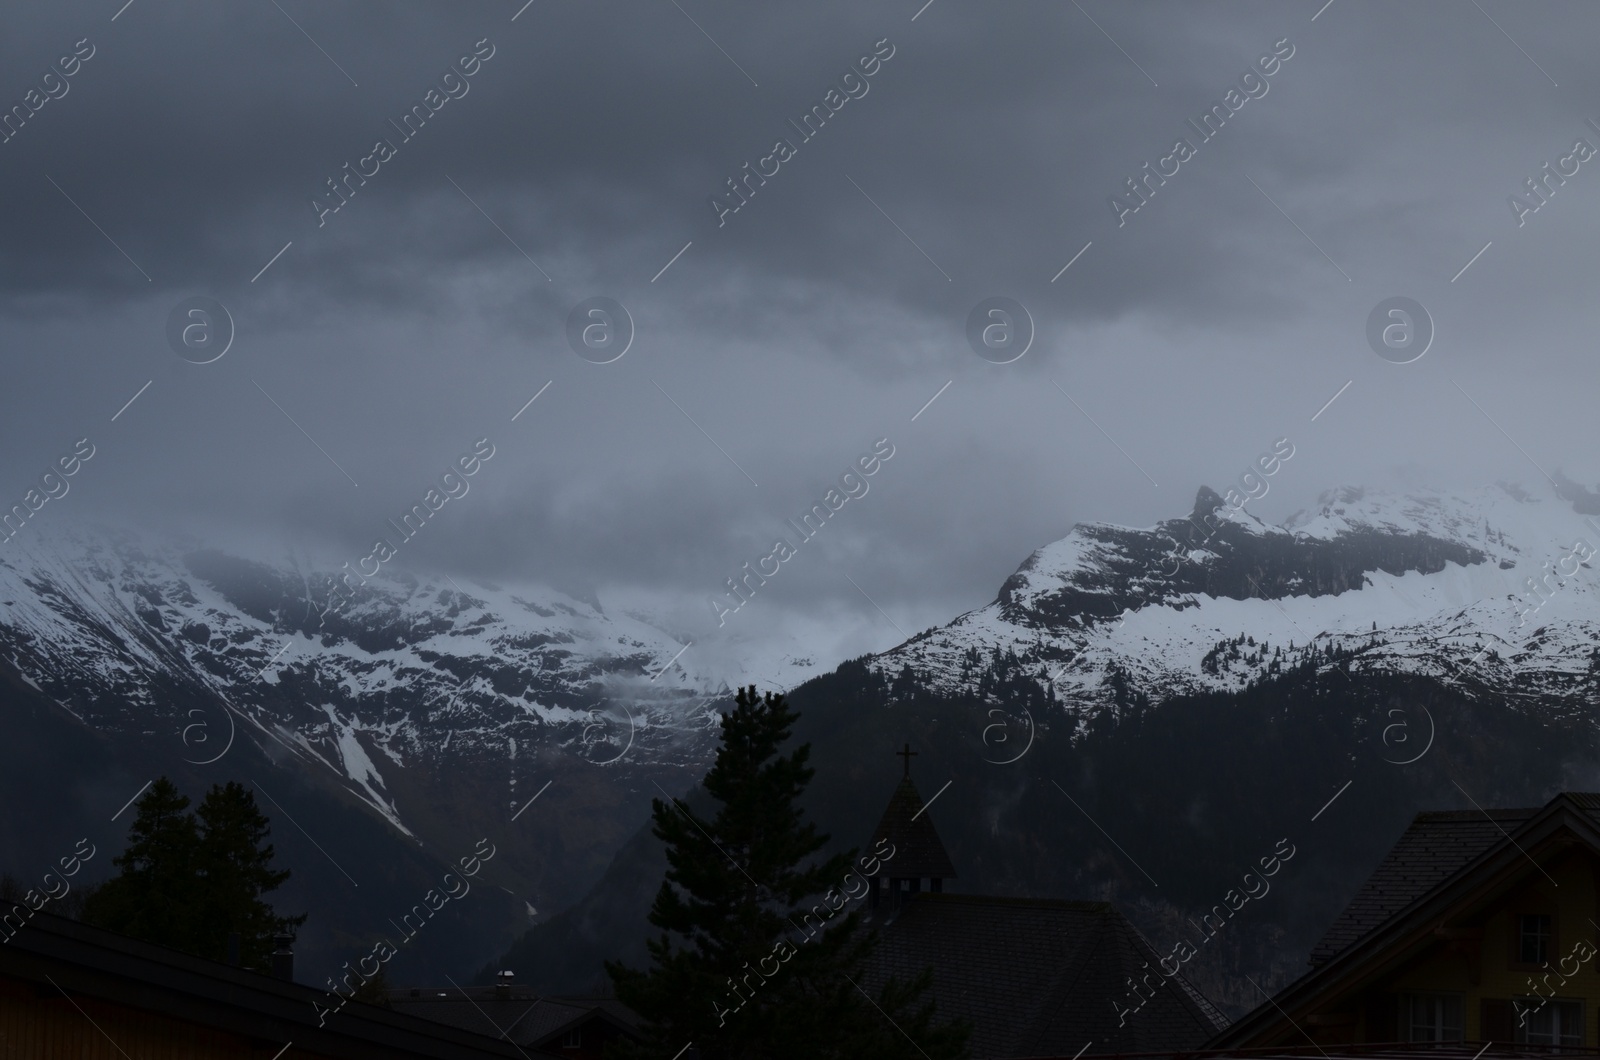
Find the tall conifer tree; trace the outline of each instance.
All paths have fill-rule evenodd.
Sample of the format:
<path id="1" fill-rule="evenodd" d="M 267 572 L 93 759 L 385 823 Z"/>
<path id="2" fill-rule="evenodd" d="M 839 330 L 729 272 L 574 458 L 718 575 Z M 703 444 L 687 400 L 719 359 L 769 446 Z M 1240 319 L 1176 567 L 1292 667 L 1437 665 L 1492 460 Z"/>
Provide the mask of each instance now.
<path id="1" fill-rule="evenodd" d="M 216 960 L 228 960 L 232 933 L 240 936 L 240 964 L 262 972 L 269 970 L 274 934 L 295 928 L 307 917 L 279 917 L 262 896 L 288 880 L 289 870 L 274 870 L 269 821 L 256 806 L 252 793 L 236 782 L 213 786 L 195 814 L 187 812 L 191 801 L 163 776 L 138 800 L 127 847 L 113 862 L 121 872 L 92 891 L 84 900 L 84 920 L 117 932 Z"/>
<path id="2" fill-rule="evenodd" d="M 136 804 L 136 815 L 129 828 L 128 846 L 112 862 L 121 872 L 101 885 L 86 899 L 84 914 L 87 921 L 128 935 L 194 953 L 198 936 L 197 883 L 196 865 L 199 840 L 188 797 L 181 794 L 165 776 L 157 779 Z"/>
<path id="3" fill-rule="evenodd" d="M 718 805 L 715 817 L 701 819 L 680 800 L 653 800 L 653 833 L 666 844 L 669 867 L 649 917 L 662 934 L 648 943 L 652 966 L 643 972 L 607 962 L 618 998 L 645 1018 L 647 1041 L 619 1051 L 621 1056 L 672 1058 L 691 1042 L 703 1060 L 858 1057 L 942 1059 L 964 1055 L 965 1029 L 934 1025 L 932 1003 L 919 1000 L 929 981 L 927 974 L 910 984 L 890 983 L 872 999 L 858 985 L 874 937 L 862 931 L 854 911 L 819 929 L 817 916 L 806 916 L 826 894 L 844 903 L 839 890 L 853 866 L 853 852 L 816 860 L 829 839 L 803 818 L 798 802 L 812 776 L 809 744 L 780 755 L 796 717 L 780 695 L 758 696 L 753 687 L 738 692 L 735 708 L 722 718 L 721 746 L 703 787 Z"/>
<path id="4" fill-rule="evenodd" d="M 307 917 L 280 917 L 262 897 L 287 882 L 291 871 L 274 869 L 269 820 L 256 805 L 252 791 L 232 780 L 225 785 L 214 785 L 196 811 L 200 830 L 198 868 L 203 878 L 203 907 L 201 911 L 202 955 L 225 960 L 231 933 L 240 935 L 240 962 L 244 967 L 269 971 L 274 935 L 297 928 Z"/>

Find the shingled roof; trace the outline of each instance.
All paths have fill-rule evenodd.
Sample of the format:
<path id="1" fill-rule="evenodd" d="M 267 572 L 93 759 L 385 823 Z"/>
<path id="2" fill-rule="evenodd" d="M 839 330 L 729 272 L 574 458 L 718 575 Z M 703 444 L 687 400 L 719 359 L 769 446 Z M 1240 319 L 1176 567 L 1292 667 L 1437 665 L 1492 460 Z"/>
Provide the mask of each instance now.
<path id="1" fill-rule="evenodd" d="M 1118 1003 L 1128 1004 L 1129 981 L 1158 968 L 1159 956 L 1146 939 L 1110 903 L 919 893 L 883 925 L 864 980 L 874 992 L 891 974 L 905 981 L 931 966 L 934 978 L 928 997 L 936 1002 L 938 1020 L 965 1019 L 973 1025 L 969 1045 L 974 1056 L 988 1058 L 1187 1050 L 1198 1046 L 1225 1026 L 1227 1020 L 1179 974 L 1119 1027 Z"/>
<path id="2" fill-rule="evenodd" d="M 1322 964 L 1459 871 L 1541 810 L 1537 807 L 1524 808 L 1419 813 L 1382 862 L 1313 949 L 1308 963 Z"/>
<path id="3" fill-rule="evenodd" d="M 885 839 L 892 845 L 894 853 L 885 863 L 883 874 L 889 878 L 912 879 L 956 879 L 956 871 L 913 782 L 908 776 L 902 780 L 893 793 L 872 837 L 873 846 Z"/>
<path id="4" fill-rule="evenodd" d="M 393 1010 L 464 1030 L 499 1038 L 505 1033 L 513 1043 L 526 1044 L 524 1037 L 514 1032 L 519 1022 L 543 1002 L 536 995 L 511 998 L 496 998 L 480 990 L 477 997 L 469 998 L 458 990 L 443 991 L 427 990 L 417 997 L 408 996 L 405 992 L 390 990 L 390 1006 Z"/>
<path id="5" fill-rule="evenodd" d="M 1390 968 L 1438 943 L 1434 931 L 1446 919 L 1497 900 L 1532 872 L 1541 870 L 1539 856 L 1575 843 L 1600 853 L 1600 794 L 1560 792 L 1542 807 L 1420 813 L 1312 953 L 1312 969 L 1210 1041 L 1212 1049 L 1267 1045 L 1294 1040 L 1303 1034 L 1294 1014 L 1313 1013 L 1330 1004 L 1344 1004 L 1366 987 L 1371 969 Z"/>
<path id="6" fill-rule="evenodd" d="M 390 990 L 390 1006 L 396 1011 L 494 1038 L 503 1038 L 519 1046 L 536 1048 L 598 1014 L 627 1034 L 639 1026 L 639 1017 L 613 997 L 544 996 L 520 988 L 503 993 L 491 986 L 449 989 Z"/>
<path id="7" fill-rule="evenodd" d="M 331 997 L 325 990 L 248 971 L 40 911 L 0 945 L 0 984 L 9 1005 L 9 1035 L 55 1035 L 56 1055 L 77 1055 L 72 1031 L 53 1021 L 52 1013 L 85 1013 L 85 1005 L 127 1035 L 132 1054 L 147 1056 L 164 1041 L 182 1041 L 194 1048 L 235 1049 L 227 1055 L 266 1055 L 284 1041 L 294 1045 L 296 1055 L 404 1060 L 483 1060 L 527 1056 L 514 1045 L 468 1027 L 446 1026 L 402 1012 L 366 1004 L 334 1004 L 337 1014 L 324 1014 Z M 92 1045 L 82 1055 L 112 1055 L 94 1032 L 79 1028 Z M 44 1055 L 42 1044 L 25 1055 Z"/>

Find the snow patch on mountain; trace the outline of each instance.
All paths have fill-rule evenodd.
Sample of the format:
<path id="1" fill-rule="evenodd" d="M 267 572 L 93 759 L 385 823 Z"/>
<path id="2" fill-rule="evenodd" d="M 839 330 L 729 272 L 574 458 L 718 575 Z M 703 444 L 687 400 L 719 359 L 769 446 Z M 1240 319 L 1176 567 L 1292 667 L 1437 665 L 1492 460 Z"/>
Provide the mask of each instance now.
<path id="1" fill-rule="evenodd" d="M 381 812 L 397 828 L 409 836 L 413 834 L 401 821 L 391 801 L 383 791 L 383 779 L 359 741 L 356 724 L 348 723 L 338 717 L 331 705 L 325 703 L 322 707 L 328 718 L 330 727 L 336 735 L 336 744 L 344 774 L 363 789 L 367 801 Z M 402 760 L 391 752 L 391 757 L 400 765 Z"/>
<path id="2" fill-rule="evenodd" d="M 1600 586 L 1592 563 L 1562 562 L 1580 539 L 1600 548 L 1600 529 L 1563 501 L 1502 484 L 1457 494 L 1423 490 L 1403 495 L 1346 487 L 1326 492 L 1316 506 L 1273 527 L 1242 511 L 1226 517 L 1227 527 L 1203 545 L 1183 546 L 1202 537 L 1191 518 L 1139 529 L 1099 523 L 1077 525 L 1066 537 L 1034 552 L 1005 584 L 998 599 L 875 658 L 872 667 L 892 679 L 908 667 L 920 683 L 949 694 L 986 698 L 985 673 L 1013 670 L 1080 719 L 1136 696 L 1151 701 L 1206 691 L 1236 691 L 1310 661 L 1318 668 L 1419 674 L 1516 695 L 1565 696 L 1583 684 L 1600 656 Z M 1305 556 L 1327 569 L 1308 575 Z M 1198 513 L 1215 494 L 1202 489 Z"/>
<path id="3" fill-rule="evenodd" d="M 473 758 L 515 734 L 531 754 L 542 746 L 566 751 L 594 742 L 594 721 L 603 711 L 627 716 L 633 761 L 699 762 L 709 745 L 705 715 L 722 685 L 676 661 L 684 645 L 663 630 L 535 584 L 459 586 L 447 577 L 383 576 L 369 581 L 338 614 L 322 614 L 313 590 L 317 576 L 207 550 L 194 543 L 153 543 L 126 532 L 64 534 L 12 544 L 0 558 L 0 653 L 20 679 L 48 694 L 96 729 L 169 739 L 191 759 L 208 758 L 232 729 L 338 775 L 354 793 L 408 835 L 391 793 L 395 771 Z M 188 743 L 209 740 L 204 756 Z"/>

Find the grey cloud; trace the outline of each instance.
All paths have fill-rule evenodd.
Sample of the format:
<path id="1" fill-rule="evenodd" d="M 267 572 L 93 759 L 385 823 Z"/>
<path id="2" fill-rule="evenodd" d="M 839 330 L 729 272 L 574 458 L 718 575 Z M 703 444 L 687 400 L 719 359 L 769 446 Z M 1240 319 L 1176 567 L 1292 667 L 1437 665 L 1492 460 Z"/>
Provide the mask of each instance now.
<path id="1" fill-rule="evenodd" d="M 88 36 L 97 53 L 0 153 L 0 340 L 7 352 L 1 485 L 12 495 L 65 445 L 88 434 L 104 453 L 48 515 L 62 522 L 144 519 L 351 556 L 473 438 L 491 436 L 500 455 L 402 563 L 547 580 L 584 592 L 618 584 L 696 599 L 720 585 L 875 437 L 890 436 L 901 454 L 771 589 L 775 611 L 865 606 L 842 576 L 867 571 L 890 611 L 932 619 L 984 602 L 1027 553 L 1086 517 L 1144 525 L 1187 509 L 1200 482 L 1221 486 L 1276 436 L 1290 435 L 1301 451 L 1262 509 L 1281 517 L 1335 482 L 1543 480 L 1500 429 L 1550 469 L 1600 478 L 1585 428 L 1593 377 L 1586 309 L 1600 161 L 1587 164 L 1519 229 L 1504 200 L 1584 132 L 1597 77 L 1585 51 L 1597 14 L 1577 3 L 1485 7 L 1562 86 L 1559 90 L 1471 5 L 1336 2 L 1311 21 L 1320 3 L 1082 5 L 1134 62 L 1072 5 L 931 5 L 817 5 L 785 10 L 684 2 L 715 45 L 672 5 L 560 4 L 473 6 L 283 3 L 358 88 L 274 8 L 137 2 L 118 17 L 40 6 L 13 14 L 0 59 L 16 101 L 59 51 Z M 1121 228 L 1107 201 L 1285 36 L 1295 56 Z M 356 163 L 459 54 L 487 36 L 495 57 L 320 228 L 309 201 L 346 162 Z M 722 227 L 707 198 L 764 154 L 861 54 L 886 37 L 895 56 Z M 239 324 L 236 348 L 214 366 L 178 364 L 161 333 L 171 305 L 197 291 L 223 300 Z M 1387 365 L 1366 349 L 1362 326 L 1373 304 L 1396 293 L 1420 299 L 1438 322 L 1437 346 L 1413 366 Z M 1019 298 L 1039 325 L 1035 349 L 1013 366 L 982 363 L 964 343 L 966 312 L 991 294 Z M 620 299 L 639 326 L 635 347 L 613 366 L 584 363 L 565 346 L 566 312 L 593 294 Z M 1309 417 L 1348 380 L 1351 388 L 1314 424 Z M 551 388 L 514 424 L 509 417 L 547 381 Z M 109 417 L 149 380 L 151 387 L 113 424 Z"/>

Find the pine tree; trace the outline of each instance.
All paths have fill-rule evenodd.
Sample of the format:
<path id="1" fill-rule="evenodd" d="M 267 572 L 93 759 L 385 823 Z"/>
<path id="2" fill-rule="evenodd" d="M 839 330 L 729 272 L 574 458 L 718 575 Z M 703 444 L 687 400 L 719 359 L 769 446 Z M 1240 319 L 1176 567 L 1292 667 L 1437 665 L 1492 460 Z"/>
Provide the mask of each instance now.
<path id="1" fill-rule="evenodd" d="M 121 874 L 106 881 L 85 901 L 84 920 L 123 934 L 191 952 L 198 948 L 200 891 L 197 869 L 199 837 L 193 816 L 187 812 L 190 802 L 166 777 L 160 777 L 139 800 L 125 850 L 112 861 Z"/>
<path id="2" fill-rule="evenodd" d="M 964 1055 L 965 1028 L 934 1025 L 933 1005 L 920 999 L 931 980 L 926 973 L 908 985 L 891 981 L 870 1000 L 857 984 L 875 937 L 862 931 L 856 911 L 819 928 L 816 915 L 801 928 L 818 896 L 842 897 L 838 889 L 852 868 L 854 851 L 816 860 L 829 839 L 803 818 L 798 802 L 815 771 L 808 766 L 810 744 L 780 755 L 796 717 L 779 694 L 759 697 L 753 687 L 738 691 L 735 708 L 722 718 L 721 746 L 703 787 L 718 806 L 714 817 L 703 819 L 679 800 L 653 800 L 654 835 L 666 844 L 669 868 L 650 913 L 650 922 L 663 933 L 648 943 L 652 967 L 642 972 L 611 961 L 605 965 L 620 1000 L 644 1017 L 646 1040 L 618 1055 L 669 1060 L 692 1041 L 703 1060 L 859 1057 L 940 1059 Z"/>
<path id="3" fill-rule="evenodd" d="M 112 861 L 122 871 L 86 896 L 83 911 L 85 922 L 218 961 L 229 958 L 229 936 L 240 935 L 240 965 L 264 972 L 269 969 L 274 934 L 299 926 L 307 917 L 280 917 L 261 896 L 279 887 L 290 876 L 287 870 L 274 870 L 269 821 L 257 808 L 252 793 L 236 782 L 213 786 L 194 815 L 187 811 L 191 801 L 163 776 L 139 799 L 126 850 Z"/>
<path id="4" fill-rule="evenodd" d="M 198 868 L 204 879 L 204 903 L 201 912 L 201 954 L 216 959 L 226 959 L 230 933 L 240 935 L 240 965 L 264 972 L 269 971 L 274 935 L 297 928 L 307 917 L 280 917 L 261 896 L 276 889 L 290 878 L 289 870 L 273 870 L 274 847 L 266 841 L 270 833 L 270 822 L 257 806 L 252 792 L 232 780 L 224 786 L 215 784 L 197 809 L 200 837 Z"/>

